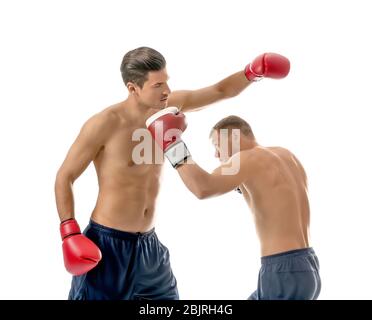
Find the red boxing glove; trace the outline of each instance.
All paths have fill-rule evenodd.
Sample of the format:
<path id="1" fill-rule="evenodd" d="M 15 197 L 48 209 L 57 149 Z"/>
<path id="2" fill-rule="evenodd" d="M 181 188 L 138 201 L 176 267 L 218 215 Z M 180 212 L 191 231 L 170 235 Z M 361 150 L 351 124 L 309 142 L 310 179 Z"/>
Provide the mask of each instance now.
<path id="1" fill-rule="evenodd" d="M 248 64 L 245 69 L 245 74 L 246 78 L 250 81 L 256 81 L 260 80 L 265 77 L 276 79 L 280 79 L 286 77 L 290 70 L 290 64 L 289 60 L 285 57 L 281 55 L 274 53 L 264 53 L 254 59 L 252 63 Z"/>
<path id="2" fill-rule="evenodd" d="M 74 275 L 81 275 L 87 272 L 96 266 L 101 259 L 101 253 L 98 247 L 91 240 L 81 233 L 79 226 L 75 219 L 69 219 L 62 222 L 60 226 L 60 231 L 63 242 L 62 246 L 63 250 L 64 262 L 67 271 Z"/>
<path id="3" fill-rule="evenodd" d="M 181 135 L 185 130 L 187 126 L 186 120 L 184 114 L 175 107 L 168 107 L 154 114 L 146 120 L 146 126 L 154 139 L 162 149 L 165 155 L 175 168 L 186 160 L 190 155 L 190 154 L 185 144 L 181 139 Z"/>

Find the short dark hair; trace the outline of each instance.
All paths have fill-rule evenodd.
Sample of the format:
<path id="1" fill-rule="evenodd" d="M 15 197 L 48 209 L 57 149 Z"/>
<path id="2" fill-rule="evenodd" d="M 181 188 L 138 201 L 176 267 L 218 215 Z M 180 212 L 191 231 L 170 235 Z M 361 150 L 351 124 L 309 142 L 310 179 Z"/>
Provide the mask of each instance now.
<path id="1" fill-rule="evenodd" d="M 133 82 L 142 88 L 144 82 L 148 79 L 147 76 L 149 71 L 158 71 L 166 67 L 166 61 L 162 54 L 155 50 L 151 48 L 147 47 L 140 47 L 126 53 L 123 58 L 120 69 L 125 86 L 129 82 Z"/>
<path id="2" fill-rule="evenodd" d="M 215 124 L 212 129 L 210 133 L 210 137 L 216 129 L 216 131 L 217 131 L 221 129 L 240 129 L 243 134 L 252 138 L 254 138 L 254 135 L 250 125 L 244 120 L 243 119 L 239 117 L 234 115 L 230 115 L 230 116 L 224 118 Z"/>

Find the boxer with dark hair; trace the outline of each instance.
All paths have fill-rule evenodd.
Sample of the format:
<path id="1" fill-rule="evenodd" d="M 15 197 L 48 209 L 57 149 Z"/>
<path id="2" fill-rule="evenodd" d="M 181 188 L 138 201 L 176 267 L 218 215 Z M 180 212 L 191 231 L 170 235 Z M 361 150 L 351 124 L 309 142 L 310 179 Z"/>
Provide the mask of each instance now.
<path id="1" fill-rule="evenodd" d="M 138 146 L 143 143 L 151 155 L 156 151 L 151 137 L 146 141 L 136 142 L 133 135 L 140 130 L 146 131 L 145 121 L 154 114 L 172 104 L 184 111 L 193 111 L 220 100 L 236 96 L 253 82 L 263 77 L 280 78 L 285 77 L 289 71 L 289 61 L 285 57 L 270 53 L 259 56 L 243 70 L 236 73 L 211 86 L 197 90 L 171 92 L 167 82 L 168 78 L 165 58 L 156 50 L 146 47 L 141 47 L 128 52 L 123 58 L 120 70 L 129 95 L 127 99 L 107 108 L 90 118 L 83 126 L 58 172 L 55 183 L 56 204 L 61 222 L 60 229 L 63 244 L 64 262 L 67 270 L 74 275 L 68 299 L 178 299 L 177 283 L 171 268 L 168 249 L 159 241 L 154 230 L 155 202 L 160 188 L 161 163 L 138 163 L 133 156 Z M 91 216 L 91 221 L 82 234 L 75 217 L 72 185 L 92 161 L 97 174 L 99 190 L 97 202 Z"/>

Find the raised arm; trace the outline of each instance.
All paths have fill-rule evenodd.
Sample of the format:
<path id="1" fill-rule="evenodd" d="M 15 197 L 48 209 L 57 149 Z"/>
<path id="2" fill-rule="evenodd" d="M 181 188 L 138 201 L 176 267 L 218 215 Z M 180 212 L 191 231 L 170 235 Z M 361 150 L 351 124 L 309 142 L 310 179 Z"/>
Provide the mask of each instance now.
<path id="1" fill-rule="evenodd" d="M 197 111 L 208 105 L 212 104 L 221 100 L 233 97 L 239 94 L 253 82 L 266 77 L 277 79 L 286 77 L 290 69 L 290 64 L 288 59 L 276 53 L 265 53 L 253 59 L 253 62 L 247 65 L 244 70 L 235 73 L 213 85 L 208 87 L 196 90 L 187 90 L 175 91 L 170 94 L 168 101 L 168 106 L 176 106 L 184 112 L 187 111 Z"/>
<path id="2" fill-rule="evenodd" d="M 177 107 L 184 112 L 191 111 L 196 111 L 204 108 L 204 107 L 224 99 L 230 98 L 236 96 L 249 86 L 252 82 L 248 81 L 243 71 L 241 71 L 231 75 L 219 82 L 211 86 L 196 90 L 185 90 L 175 91 L 170 94 L 168 101 L 168 105 Z"/>

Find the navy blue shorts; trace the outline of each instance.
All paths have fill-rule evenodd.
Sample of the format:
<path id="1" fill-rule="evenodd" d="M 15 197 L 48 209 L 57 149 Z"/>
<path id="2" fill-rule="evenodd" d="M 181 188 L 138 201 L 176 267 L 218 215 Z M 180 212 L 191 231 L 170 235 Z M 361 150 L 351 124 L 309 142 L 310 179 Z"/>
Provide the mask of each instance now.
<path id="1" fill-rule="evenodd" d="M 321 288 L 321 282 L 319 274 L 319 261 L 312 248 L 304 248 L 267 256 L 261 258 L 262 265 L 259 273 L 258 288 L 248 299 L 251 300 L 315 300 L 319 295 Z"/>
<path id="2" fill-rule="evenodd" d="M 160 243 L 154 230 L 153 229 L 145 233 L 132 233 L 117 230 L 100 225 L 91 220 L 84 233 L 89 238 L 99 247 L 102 253 L 102 259 L 96 267 L 84 275 L 73 277 L 71 288 L 69 295 L 69 300 L 175 300 L 179 299 L 176 280 L 171 269 L 168 249 Z"/>

